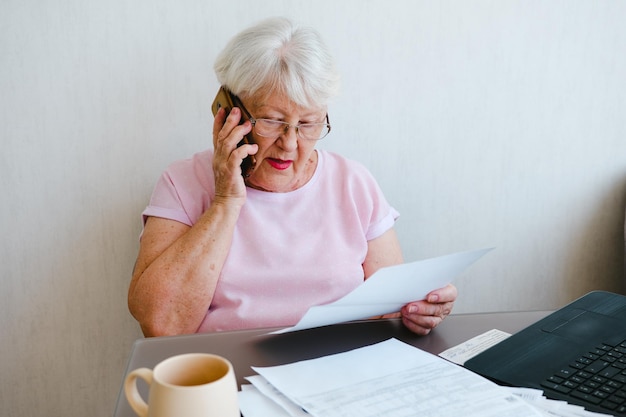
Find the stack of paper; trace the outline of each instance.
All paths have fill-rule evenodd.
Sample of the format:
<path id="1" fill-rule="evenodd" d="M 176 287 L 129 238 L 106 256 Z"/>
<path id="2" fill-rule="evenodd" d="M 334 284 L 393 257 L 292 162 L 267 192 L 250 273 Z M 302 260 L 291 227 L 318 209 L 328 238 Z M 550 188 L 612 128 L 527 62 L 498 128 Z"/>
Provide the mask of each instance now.
<path id="1" fill-rule="evenodd" d="M 373 345 L 338 354 L 276 367 L 252 367 L 259 374 L 246 378 L 251 384 L 242 386 L 239 396 L 240 409 L 244 417 L 370 417 L 449 416 L 478 417 L 597 417 L 606 415 L 587 411 L 582 407 L 547 399 L 540 390 L 522 388 L 502 387 L 460 366 L 394 339 L 390 339 Z"/>
<path id="2" fill-rule="evenodd" d="M 287 417 L 291 416 L 344 417 L 405 416 L 522 417 L 542 416 L 543 414 L 518 396 L 486 379 L 450 362 L 394 339 L 390 339 L 384 342 L 342 353 L 276 367 L 252 367 L 259 374 L 247 379 L 252 383 L 243 387 L 239 397 L 241 411 L 245 417 Z"/>
<path id="3" fill-rule="evenodd" d="M 581 406 L 569 404 L 564 401 L 550 400 L 543 396 L 543 392 L 540 390 L 524 388 L 508 387 L 507 389 L 513 394 L 523 399 L 529 403 L 542 413 L 543 416 L 550 417 L 612 417 L 609 415 L 592 412 L 586 410 Z"/>

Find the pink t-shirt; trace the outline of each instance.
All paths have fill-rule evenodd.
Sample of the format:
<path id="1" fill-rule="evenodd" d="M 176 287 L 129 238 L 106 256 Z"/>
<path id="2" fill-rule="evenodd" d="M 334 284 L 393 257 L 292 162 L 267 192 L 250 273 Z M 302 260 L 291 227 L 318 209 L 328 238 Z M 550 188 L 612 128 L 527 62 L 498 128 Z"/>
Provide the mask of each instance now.
<path id="1" fill-rule="evenodd" d="M 201 332 L 294 325 L 311 306 L 329 303 L 343 296 L 363 282 L 364 274 L 362 267 L 367 251 L 367 242 L 381 235 L 392 227 L 399 214 L 389 205 L 373 177 L 363 165 L 327 151 L 318 150 L 318 166 L 311 180 L 301 188 L 288 193 L 273 193 L 247 188 L 247 198 L 234 231 L 232 245 L 221 274 L 211 306 L 197 331 Z M 167 218 L 192 226 L 211 203 L 214 195 L 214 179 L 211 167 L 213 150 L 198 153 L 189 159 L 176 162 L 167 169 L 158 181 L 150 202 L 143 215 Z"/>

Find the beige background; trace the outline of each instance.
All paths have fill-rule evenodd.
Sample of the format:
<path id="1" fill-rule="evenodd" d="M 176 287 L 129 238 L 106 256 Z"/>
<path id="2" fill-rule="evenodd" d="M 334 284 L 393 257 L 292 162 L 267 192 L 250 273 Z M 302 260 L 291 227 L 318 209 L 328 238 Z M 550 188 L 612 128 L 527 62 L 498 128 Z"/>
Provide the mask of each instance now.
<path id="1" fill-rule="evenodd" d="M 549 1 L 512 1 L 318 0 L 314 1 L 104 0 L 0 0 L 0 223 L 2 238 L 0 249 L 0 414 L 8 416 L 111 416 L 131 344 L 141 334 L 126 308 L 126 291 L 137 248 L 141 213 L 159 173 L 172 161 L 209 146 L 212 121 L 209 108 L 217 87 L 211 64 L 216 54 L 236 31 L 266 16 L 281 14 L 318 27 L 331 46 L 343 75 L 343 94 L 329 107 L 334 132 L 320 145 L 363 162 L 372 170 L 388 197 L 402 214 L 397 226 L 407 261 L 488 246 L 497 248 L 460 277 L 456 313 L 555 308 L 592 289 L 623 290 L 623 224 L 626 199 L 626 2 L 597 0 Z"/>

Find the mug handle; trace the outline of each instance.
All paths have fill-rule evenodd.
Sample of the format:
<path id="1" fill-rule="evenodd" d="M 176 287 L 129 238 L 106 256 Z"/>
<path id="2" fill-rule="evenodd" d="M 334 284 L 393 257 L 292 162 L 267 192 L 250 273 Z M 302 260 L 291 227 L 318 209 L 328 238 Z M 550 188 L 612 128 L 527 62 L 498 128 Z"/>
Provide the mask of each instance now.
<path id="1" fill-rule="evenodd" d="M 136 382 L 138 377 L 144 380 L 149 385 L 151 384 L 153 376 L 153 370 L 146 368 L 138 368 L 126 376 L 124 387 L 126 396 L 128 401 L 132 408 L 139 417 L 147 417 L 148 413 L 148 406 L 139 393 Z"/>

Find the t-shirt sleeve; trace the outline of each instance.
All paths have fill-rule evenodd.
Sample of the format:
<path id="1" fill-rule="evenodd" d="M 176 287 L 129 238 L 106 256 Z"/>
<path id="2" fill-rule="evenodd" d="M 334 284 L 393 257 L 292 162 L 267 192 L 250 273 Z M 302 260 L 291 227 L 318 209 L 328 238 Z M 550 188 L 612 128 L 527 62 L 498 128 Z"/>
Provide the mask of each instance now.
<path id="1" fill-rule="evenodd" d="M 210 204 L 214 194 L 214 181 L 211 167 L 212 159 L 212 150 L 207 150 L 196 154 L 190 158 L 172 163 L 159 178 L 152 194 L 149 204 L 142 214 L 144 223 L 149 216 L 158 217 L 177 221 L 190 226 L 196 222 Z"/>
<path id="2" fill-rule="evenodd" d="M 371 224 L 366 234 L 366 239 L 369 241 L 379 237 L 394 226 L 395 222 L 400 215 L 398 211 L 394 208 L 389 205 L 387 213 L 383 218 L 376 222 Z"/>
<path id="3" fill-rule="evenodd" d="M 366 167 L 360 163 L 353 161 L 348 161 L 346 170 L 343 174 L 349 178 L 348 185 L 351 191 L 351 197 L 356 205 L 366 239 L 369 241 L 379 237 L 394 226 L 395 222 L 400 215 L 398 211 L 390 205 L 378 183 L 374 177 Z"/>
<path id="4" fill-rule="evenodd" d="M 173 181 L 167 170 L 160 177 L 155 187 L 149 204 L 142 214 L 144 226 L 148 217 L 158 217 L 177 221 L 192 227 L 193 224 L 184 208 Z"/>

